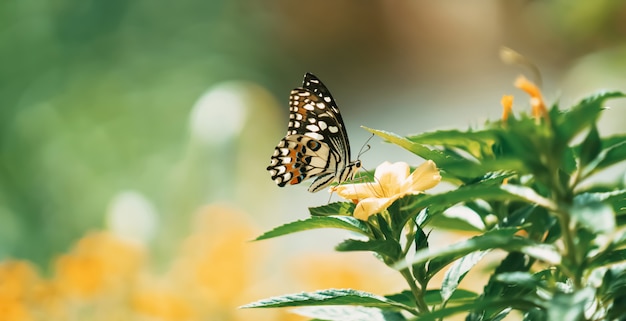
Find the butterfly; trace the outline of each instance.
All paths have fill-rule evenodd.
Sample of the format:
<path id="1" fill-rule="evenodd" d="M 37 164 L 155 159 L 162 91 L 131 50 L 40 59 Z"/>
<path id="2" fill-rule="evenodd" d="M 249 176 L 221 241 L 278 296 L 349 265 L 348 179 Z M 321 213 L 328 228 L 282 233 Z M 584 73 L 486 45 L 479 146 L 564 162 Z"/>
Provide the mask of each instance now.
<path id="1" fill-rule="evenodd" d="M 287 135 L 280 140 L 273 153 L 270 164 L 267 168 L 276 184 L 283 188 L 287 183 L 294 185 L 310 178 L 315 178 L 307 191 L 316 192 L 323 189 L 334 182 L 341 183 L 352 179 L 361 166 L 360 160 L 350 161 L 350 146 L 346 130 L 338 108 L 328 89 L 317 77 L 310 73 L 305 73 L 302 87 L 295 88 L 291 91 L 289 101 L 290 111 Z"/>

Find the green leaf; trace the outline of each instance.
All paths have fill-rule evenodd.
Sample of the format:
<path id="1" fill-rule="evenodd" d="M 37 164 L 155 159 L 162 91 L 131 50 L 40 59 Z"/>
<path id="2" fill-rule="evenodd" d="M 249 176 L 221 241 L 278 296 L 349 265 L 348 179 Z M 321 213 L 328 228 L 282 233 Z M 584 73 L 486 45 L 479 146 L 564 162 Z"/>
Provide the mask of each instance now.
<path id="1" fill-rule="evenodd" d="M 304 292 L 273 297 L 261 300 L 241 306 L 240 308 L 271 308 L 288 307 L 342 305 L 347 305 L 369 307 L 373 307 L 382 309 L 399 310 L 399 309 L 414 312 L 414 308 L 381 296 L 366 292 L 349 289 L 328 289 L 312 292 Z"/>
<path id="2" fill-rule="evenodd" d="M 399 146 L 413 153 L 418 156 L 423 158 L 432 160 L 436 163 L 445 161 L 446 157 L 441 151 L 434 150 L 427 147 L 421 144 L 415 143 L 403 137 L 397 135 L 393 133 L 381 130 L 372 129 L 363 126 L 361 127 L 365 129 L 389 142 Z"/>
<path id="3" fill-rule="evenodd" d="M 579 321 L 586 320 L 584 316 L 584 310 L 593 299 L 595 291 L 591 288 L 584 288 L 586 289 L 576 291 L 571 293 L 559 293 L 555 294 L 550 302 L 550 305 L 548 309 L 548 320 L 558 320 Z"/>
<path id="4" fill-rule="evenodd" d="M 610 166 L 626 160 L 626 140 L 625 140 L 609 146 L 598 153 L 595 158 L 588 165 L 584 167 L 583 174 L 581 174 L 585 177 L 606 168 Z"/>
<path id="5" fill-rule="evenodd" d="M 457 289 L 459 284 L 467 274 L 471 268 L 473 268 L 489 251 L 478 251 L 469 254 L 454 262 L 450 268 L 446 271 L 440 291 L 442 299 L 444 303 L 450 299 Z"/>
<path id="6" fill-rule="evenodd" d="M 399 259 L 402 251 L 400 245 L 396 242 L 389 240 L 375 240 L 363 241 L 351 239 L 348 239 L 336 246 L 335 250 L 344 252 L 351 251 L 371 251 L 385 256 L 393 260 Z"/>
<path id="7" fill-rule="evenodd" d="M 481 159 L 480 161 L 458 160 L 449 160 L 451 161 L 437 163 L 437 166 L 444 171 L 442 175 L 460 179 L 462 181 L 468 183 L 474 183 L 471 179 L 477 179 L 481 180 L 487 174 L 495 174 L 500 175 L 502 179 L 511 176 L 513 172 L 526 172 L 526 164 L 519 158 L 504 157 L 496 159 Z"/>
<path id="8" fill-rule="evenodd" d="M 518 230 L 514 228 L 488 231 L 484 234 L 470 238 L 470 239 L 435 250 L 427 249 L 417 251 L 411 259 L 407 260 L 407 264 L 418 264 L 427 262 L 436 258 L 436 259 L 444 261 L 448 264 L 472 252 L 488 250 L 509 244 L 514 242 L 518 243 L 521 241 L 513 236 Z M 406 264 L 402 265 L 398 265 L 394 268 L 399 269 L 406 268 Z M 435 272 L 429 266 L 429 273 Z"/>
<path id="9" fill-rule="evenodd" d="M 571 217 L 583 227 L 592 232 L 597 233 L 611 233 L 616 227 L 615 215 L 612 207 L 600 200 L 599 195 L 590 193 L 585 193 L 576 196 L 574 199 L 573 206 L 570 210 Z"/>
<path id="10" fill-rule="evenodd" d="M 436 215 L 441 213 L 448 208 L 460 203 L 476 199 L 491 200 L 503 200 L 520 199 L 517 195 L 513 195 L 507 191 L 503 190 L 499 185 L 484 184 L 464 186 L 454 190 L 438 194 L 432 194 L 415 200 L 409 204 L 407 204 L 407 208 L 412 208 L 421 209 L 427 206 L 431 215 Z M 424 218 L 427 220 L 430 218 Z"/>
<path id="11" fill-rule="evenodd" d="M 626 94 L 616 91 L 603 91 L 595 94 L 584 99 L 571 109 L 560 114 L 555 121 L 555 128 L 558 134 L 560 141 L 567 143 L 571 141 L 575 136 L 588 126 L 590 126 L 596 122 L 600 113 L 603 109 L 603 104 L 606 99 L 626 97 Z"/>
<path id="12" fill-rule="evenodd" d="M 457 289 L 448 300 L 449 303 L 453 303 L 457 304 L 469 302 L 473 302 L 479 295 L 475 292 L 463 289 Z M 395 294 L 384 296 L 387 298 L 394 301 L 399 302 L 408 306 L 415 307 L 415 298 L 410 290 L 405 290 L 405 291 Z M 428 289 L 424 294 L 424 300 L 426 304 L 430 306 L 443 304 L 443 301 L 440 290 L 434 289 Z"/>
<path id="13" fill-rule="evenodd" d="M 315 318 L 315 320 L 336 321 L 405 321 L 406 319 L 400 312 L 382 310 L 378 308 L 372 308 L 356 306 L 325 306 L 319 307 L 302 307 L 289 311 L 309 318 Z"/>
<path id="14" fill-rule="evenodd" d="M 590 263 L 589 268 L 595 268 L 605 266 L 626 261 L 626 249 L 621 249 L 617 250 L 612 250 L 604 252 L 594 257 Z"/>
<path id="15" fill-rule="evenodd" d="M 421 250 L 415 253 L 414 257 L 409 260 L 405 263 L 394 266 L 397 270 L 407 268 L 407 264 L 419 264 L 435 259 L 440 262 L 437 266 L 438 269 L 470 253 L 477 251 L 483 251 L 498 248 L 508 251 L 519 251 L 532 257 L 546 262 L 552 264 L 559 264 L 561 261 L 561 257 L 557 248 L 549 244 L 544 244 L 513 235 L 519 230 L 516 228 L 507 228 L 488 231 L 481 235 L 473 237 L 467 240 L 436 250 Z M 429 265 L 429 274 L 433 274 L 438 271 L 432 270 Z"/>
<path id="16" fill-rule="evenodd" d="M 452 315 L 469 311 L 489 309 L 501 310 L 505 310 L 512 307 L 521 310 L 526 310 L 541 306 L 541 303 L 533 299 L 517 299 L 498 298 L 494 299 L 479 299 L 469 303 L 466 303 L 453 306 L 447 306 L 444 308 L 433 311 L 430 313 L 423 314 L 419 316 L 419 321 L 428 321 L 443 320 Z M 565 320 L 563 319 L 549 319 L 552 320 Z M 467 318 L 464 320 L 472 320 L 474 319 Z M 492 319 L 483 319 L 487 321 Z M 479 320 L 483 320 L 481 317 Z"/>
<path id="17" fill-rule="evenodd" d="M 353 211 L 354 213 L 355 204 L 350 202 L 336 202 L 325 205 L 316 207 L 309 207 L 309 211 L 311 216 L 322 216 L 339 215 L 352 216 Z"/>
<path id="18" fill-rule="evenodd" d="M 371 231 L 368 225 L 361 221 L 353 217 L 347 216 L 325 216 L 321 217 L 314 217 L 285 224 L 263 234 L 255 239 L 256 241 L 261 240 L 268 239 L 307 230 L 325 228 L 334 228 L 346 230 L 358 233 L 367 237 L 372 237 Z"/>

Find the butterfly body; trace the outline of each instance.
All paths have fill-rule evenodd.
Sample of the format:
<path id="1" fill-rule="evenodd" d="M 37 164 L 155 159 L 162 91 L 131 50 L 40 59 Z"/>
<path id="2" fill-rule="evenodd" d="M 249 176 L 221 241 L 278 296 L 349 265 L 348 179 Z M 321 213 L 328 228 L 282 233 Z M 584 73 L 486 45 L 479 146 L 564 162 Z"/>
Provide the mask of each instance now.
<path id="1" fill-rule="evenodd" d="M 287 135 L 278 143 L 272 156 L 270 164 L 267 169 L 278 186 L 283 187 L 288 183 L 292 185 L 297 184 L 309 178 L 316 178 L 308 189 L 311 192 L 317 192 L 334 182 L 339 183 L 352 179 L 361 166 L 360 160 L 350 161 L 350 147 L 345 127 L 337 106 L 328 90 L 317 77 L 307 72 L 303 82 L 303 86 L 292 90 L 290 96 L 290 111 Z"/>

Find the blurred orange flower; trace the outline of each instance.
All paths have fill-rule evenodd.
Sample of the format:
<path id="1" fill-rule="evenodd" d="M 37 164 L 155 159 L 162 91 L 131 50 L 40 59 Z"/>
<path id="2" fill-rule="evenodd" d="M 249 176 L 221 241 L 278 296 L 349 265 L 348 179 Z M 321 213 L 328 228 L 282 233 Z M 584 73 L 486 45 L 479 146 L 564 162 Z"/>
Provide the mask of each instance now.
<path id="1" fill-rule="evenodd" d="M 519 76 L 516 80 L 514 84 L 516 87 L 526 92 L 531 97 L 530 102 L 532 110 L 532 114 L 534 118 L 538 120 L 543 117 L 547 121 L 549 121 L 549 116 L 541 93 L 540 89 L 532 82 L 523 76 Z"/>
<path id="2" fill-rule="evenodd" d="M 507 121 L 512 112 L 513 96 L 511 95 L 503 95 L 502 99 L 501 100 L 501 104 L 503 108 L 502 119 L 503 123 Z"/>

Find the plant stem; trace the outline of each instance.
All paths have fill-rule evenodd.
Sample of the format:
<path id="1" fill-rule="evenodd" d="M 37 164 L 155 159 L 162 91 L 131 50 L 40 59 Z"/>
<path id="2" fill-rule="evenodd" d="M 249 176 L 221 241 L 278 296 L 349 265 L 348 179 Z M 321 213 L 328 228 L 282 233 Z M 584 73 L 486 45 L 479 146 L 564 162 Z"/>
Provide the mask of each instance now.
<path id="1" fill-rule="evenodd" d="M 415 280 L 407 268 L 400 271 L 401 274 L 407 282 L 409 286 L 414 297 L 417 309 L 420 313 L 424 313 L 429 312 L 428 306 L 424 299 L 423 294 L 423 289 L 418 288 Z"/>

